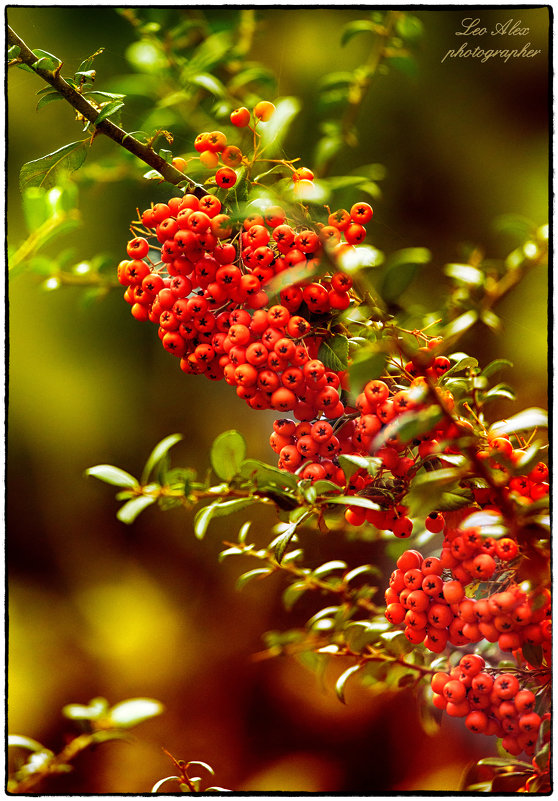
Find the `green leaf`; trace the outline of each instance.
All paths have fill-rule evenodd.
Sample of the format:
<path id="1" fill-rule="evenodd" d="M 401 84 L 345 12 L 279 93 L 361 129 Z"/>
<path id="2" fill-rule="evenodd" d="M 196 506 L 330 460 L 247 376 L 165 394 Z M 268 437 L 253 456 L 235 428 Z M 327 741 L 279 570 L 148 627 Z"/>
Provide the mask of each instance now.
<path id="1" fill-rule="evenodd" d="M 355 454 L 339 454 L 338 459 L 339 465 L 343 471 L 348 480 L 360 469 L 365 469 L 370 476 L 374 476 L 383 465 L 380 458 L 360 456 Z"/>
<path id="2" fill-rule="evenodd" d="M 17 58 L 20 54 L 21 50 L 19 46 L 17 45 L 13 45 L 8 48 L 7 52 L 7 56 L 8 60 L 11 60 Z"/>
<path id="3" fill-rule="evenodd" d="M 147 698 L 134 698 L 119 703 L 112 707 L 109 712 L 109 718 L 112 724 L 119 728 L 129 728 L 160 714 L 164 711 L 164 707 L 158 700 Z"/>
<path id="4" fill-rule="evenodd" d="M 436 425 L 443 417 L 443 411 L 437 406 L 430 406 L 423 409 L 405 412 L 389 423 L 385 427 L 374 440 L 374 447 L 378 447 L 389 439 L 397 436 L 403 442 L 408 442 L 434 429 Z"/>
<path id="5" fill-rule="evenodd" d="M 390 626 L 389 622 L 384 618 L 383 620 L 369 621 L 356 621 L 348 624 L 344 630 L 344 634 L 347 644 L 352 651 L 361 652 L 369 645 L 378 641 L 383 633 L 389 630 Z"/>
<path id="6" fill-rule="evenodd" d="M 502 325 L 501 319 L 492 311 L 488 309 L 482 309 L 480 316 L 481 321 L 489 328 L 498 334 L 501 331 Z"/>
<path id="7" fill-rule="evenodd" d="M 36 752 L 46 752 L 47 750 L 41 743 L 26 736 L 16 735 L 8 735 L 8 747 L 17 747 L 22 748 Z"/>
<path id="8" fill-rule="evenodd" d="M 198 46 L 193 56 L 188 63 L 184 72 L 184 76 L 186 80 L 190 80 L 191 76 L 197 73 L 210 71 L 219 62 L 220 62 L 229 51 L 233 45 L 232 32 L 228 31 L 222 31 L 210 35 Z"/>
<path id="9" fill-rule="evenodd" d="M 260 489 L 266 486 L 274 486 L 278 488 L 287 488 L 293 490 L 297 489 L 298 485 L 297 477 L 292 474 L 255 459 L 247 459 L 242 462 L 240 469 L 240 475 L 244 478 L 252 480 Z"/>
<path id="10" fill-rule="evenodd" d="M 527 763 L 523 762 L 519 762 L 515 757 L 505 758 L 491 757 L 487 757 L 489 758 L 484 758 L 478 761 L 477 765 L 485 766 L 500 767 L 507 767 L 520 765 L 529 768 L 533 767 Z"/>
<path id="11" fill-rule="evenodd" d="M 273 572 L 271 568 L 257 568 L 247 572 L 243 574 L 237 579 L 236 586 L 238 590 L 242 589 L 246 584 L 254 578 L 258 577 L 262 577 L 269 575 Z"/>
<path id="12" fill-rule="evenodd" d="M 314 489 L 317 496 L 321 496 L 331 492 L 335 492 L 335 494 L 339 494 L 341 491 L 341 487 L 333 482 L 325 479 L 321 479 L 316 481 L 312 485 Z"/>
<path id="13" fill-rule="evenodd" d="M 506 359 L 496 359 L 491 362 L 482 370 L 481 375 L 488 377 L 502 369 L 506 367 L 513 367 L 513 363 Z"/>
<path id="14" fill-rule="evenodd" d="M 212 519 L 223 517 L 257 502 L 257 498 L 241 498 L 228 501 L 217 501 L 199 510 L 194 519 L 194 527 L 195 535 L 199 540 L 203 538 Z"/>
<path id="15" fill-rule="evenodd" d="M 138 481 L 132 475 L 121 469 L 110 465 L 102 464 L 86 469 L 84 474 L 88 476 L 92 476 L 107 483 L 120 487 L 137 488 L 139 485 Z"/>
<path id="16" fill-rule="evenodd" d="M 307 516 L 305 515 L 296 521 L 290 524 L 284 532 L 283 532 L 272 542 L 270 547 L 274 547 L 274 556 L 277 562 L 280 564 L 288 546 L 295 536 L 297 527 L 302 520 Z"/>
<path id="17" fill-rule="evenodd" d="M 44 50 L 38 49 L 33 50 L 34 55 L 38 56 L 37 60 L 31 65 L 33 69 L 40 69 L 53 72 L 60 68 L 62 63 L 60 59 Z"/>
<path id="18" fill-rule="evenodd" d="M 460 359 L 453 365 L 444 373 L 444 378 L 450 375 L 474 368 L 478 367 L 478 360 L 473 357 L 467 357 Z"/>
<path id="19" fill-rule="evenodd" d="M 122 523 L 131 524 L 143 510 L 155 502 L 156 498 L 148 496 L 139 496 L 130 500 L 119 509 L 116 516 Z"/>
<path id="20" fill-rule="evenodd" d="M 376 566 L 370 565 L 361 565 L 351 570 L 344 575 L 343 579 L 345 583 L 348 583 L 359 576 L 366 574 L 377 577 L 381 577 L 381 571 Z"/>
<path id="21" fill-rule="evenodd" d="M 44 94 L 39 100 L 36 107 L 36 111 L 38 111 L 46 105 L 54 101 L 61 100 L 65 99 L 58 91 L 54 91 L 47 94 Z"/>
<path id="22" fill-rule="evenodd" d="M 312 571 L 312 575 L 316 577 L 320 578 L 336 570 L 346 570 L 348 566 L 346 563 L 340 560 L 333 560 L 323 564 L 317 568 Z"/>
<path id="23" fill-rule="evenodd" d="M 469 286 L 478 287 L 483 285 L 485 276 L 480 269 L 467 264 L 457 264 L 454 263 L 444 266 L 444 273 L 451 278 L 458 282 Z"/>
<path id="24" fill-rule="evenodd" d="M 298 581 L 289 585 L 284 592 L 282 598 L 284 606 L 287 611 L 291 611 L 298 598 L 306 591 L 311 588 L 303 581 Z"/>
<path id="25" fill-rule="evenodd" d="M 341 45 L 344 46 L 355 36 L 360 33 L 367 32 L 375 33 L 377 29 L 377 25 L 371 21 L 367 20 L 355 20 L 346 24 L 343 29 L 341 36 Z"/>
<path id="26" fill-rule="evenodd" d="M 246 442 L 243 436 L 237 430 L 230 430 L 222 433 L 215 439 L 212 445 L 210 455 L 210 459 L 213 470 L 219 478 L 229 481 L 240 472 L 240 469 L 246 454 Z"/>
<path id="27" fill-rule="evenodd" d="M 504 434 L 514 433 L 518 431 L 529 430 L 535 428 L 548 426 L 548 413 L 543 409 L 536 407 L 531 407 L 505 420 L 499 421 L 491 425 L 489 430 L 492 435 L 501 436 Z"/>
<path id="28" fill-rule="evenodd" d="M 474 310 L 470 310 L 465 312 L 447 325 L 443 333 L 443 338 L 446 340 L 459 337 L 475 324 L 478 318 L 478 312 Z"/>
<path id="29" fill-rule="evenodd" d="M 93 124 L 97 126 L 103 121 L 108 118 L 115 115 L 120 109 L 124 107 L 124 103 L 120 100 L 117 100 L 110 102 L 103 106 L 99 114 L 96 118 Z"/>
<path id="30" fill-rule="evenodd" d="M 354 73 L 349 71 L 337 71 L 339 72 L 330 73 L 323 76 L 318 82 L 317 87 L 319 91 L 337 86 L 351 84 L 354 80 Z"/>
<path id="31" fill-rule="evenodd" d="M 369 509 L 377 510 L 381 507 L 367 498 L 359 496 L 339 496 L 326 499 L 328 504 L 338 504 L 346 506 L 357 506 Z"/>
<path id="32" fill-rule="evenodd" d="M 417 17 L 404 13 L 396 20 L 395 28 L 398 35 L 403 39 L 411 42 L 415 42 L 422 37 L 424 30 L 423 23 Z"/>
<path id="33" fill-rule="evenodd" d="M 146 484 L 148 481 L 152 473 L 173 446 L 182 439 L 182 434 L 174 434 L 166 437 L 155 446 L 148 458 L 144 467 L 141 478 L 141 484 Z"/>
<path id="34" fill-rule="evenodd" d="M 258 128 L 261 134 L 261 141 L 262 147 L 266 152 L 266 156 L 279 151 L 287 134 L 293 120 L 300 110 L 301 106 L 300 100 L 295 97 L 287 97 L 276 103 L 276 109 L 268 122 L 258 124 Z"/>
<path id="35" fill-rule="evenodd" d="M 226 89 L 222 82 L 213 76 L 207 73 L 198 73 L 190 78 L 189 82 L 197 86 L 204 88 L 216 97 L 223 98 L 226 94 Z"/>
<path id="36" fill-rule="evenodd" d="M 89 705 L 73 704 L 69 704 L 63 707 L 62 714 L 69 719 L 80 720 L 96 720 L 105 714 L 108 709 L 108 701 L 104 698 L 95 698 L 90 701 Z"/>
<path id="37" fill-rule="evenodd" d="M 355 397 L 360 393 L 367 382 L 378 378 L 384 373 L 385 365 L 387 357 L 385 353 L 376 351 L 368 351 L 368 353 L 356 354 L 354 359 L 349 366 L 349 379 L 352 392 Z"/>
<path id="38" fill-rule="evenodd" d="M 28 187 L 39 186 L 50 188 L 55 185 L 61 173 L 74 171 L 82 165 L 87 155 L 89 139 L 86 139 L 66 145 L 54 152 L 32 161 L 25 163 L 21 169 L 19 179 L 21 193 Z"/>
<path id="39" fill-rule="evenodd" d="M 383 298 L 388 302 L 396 301 L 400 296 L 411 284 L 416 274 L 418 266 L 430 262 L 431 254 L 427 248 L 407 248 L 396 252 L 387 258 L 380 293 Z"/>
<path id="40" fill-rule="evenodd" d="M 180 783 L 180 777 L 176 776 L 168 776 L 156 782 L 153 786 L 150 791 L 153 794 L 157 794 L 160 788 L 167 782 L 172 780 Z"/>
<path id="41" fill-rule="evenodd" d="M 52 211 L 47 194 L 44 189 L 37 187 L 29 187 L 23 194 L 22 202 L 24 215 L 27 229 L 30 234 L 34 232 L 51 217 Z"/>
<path id="42" fill-rule="evenodd" d="M 381 634 L 380 638 L 385 644 L 385 649 L 388 654 L 395 656 L 399 656 L 408 653 L 413 650 L 414 646 L 408 641 L 403 632 L 399 630 L 395 631 L 387 630 Z"/>
<path id="43" fill-rule="evenodd" d="M 416 61 L 411 54 L 406 51 L 402 50 L 387 56 L 386 61 L 389 66 L 394 68 L 403 74 L 410 77 L 415 77 L 418 73 L 418 66 Z"/>
<path id="44" fill-rule="evenodd" d="M 491 399 L 501 397 L 506 398 L 512 400 L 516 400 L 516 395 L 513 389 L 508 385 L 501 383 L 491 388 L 485 393 L 484 398 L 485 401 Z"/>
<path id="45" fill-rule="evenodd" d="M 337 681 L 335 685 L 335 691 L 337 696 L 342 703 L 346 703 L 345 698 L 345 688 L 347 680 L 354 674 L 363 667 L 359 664 L 352 666 L 343 672 Z"/>
<path id="46" fill-rule="evenodd" d="M 348 370 L 348 355 L 349 349 L 347 336 L 341 335 L 336 335 L 331 338 L 322 342 L 318 354 L 318 358 L 323 362 L 326 369 L 338 372 Z"/>

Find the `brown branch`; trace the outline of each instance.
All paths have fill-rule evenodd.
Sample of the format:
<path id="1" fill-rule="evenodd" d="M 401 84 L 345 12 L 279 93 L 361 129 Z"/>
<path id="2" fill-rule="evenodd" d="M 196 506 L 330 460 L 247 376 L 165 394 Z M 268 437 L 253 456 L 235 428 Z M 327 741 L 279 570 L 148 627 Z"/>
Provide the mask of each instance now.
<path id="1" fill-rule="evenodd" d="M 124 148 L 158 172 L 168 182 L 172 184 L 178 184 L 186 180 L 192 185 L 195 194 L 205 194 L 205 190 L 186 175 L 167 162 L 149 146 L 141 142 L 109 119 L 103 119 L 97 125 L 95 121 L 102 112 L 63 78 L 58 72 L 34 66 L 38 59 L 32 51 L 10 26 L 7 26 L 7 42 L 9 46 L 17 45 L 20 50 L 18 59 L 32 69 L 34 73 L 51 86 L 78 112 L 95 127 L 95 132 L 102 133 Z"/>

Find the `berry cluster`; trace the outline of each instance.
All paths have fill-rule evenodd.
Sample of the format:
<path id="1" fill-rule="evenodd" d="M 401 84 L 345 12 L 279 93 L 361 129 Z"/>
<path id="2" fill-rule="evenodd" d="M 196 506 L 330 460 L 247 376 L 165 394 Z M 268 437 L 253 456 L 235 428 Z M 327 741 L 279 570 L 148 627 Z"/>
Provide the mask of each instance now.
<path id="1" fill-rule="evenodd" d="M 517 756 L 523 752 L 531 756 L 535 751 L 540 726 L 543 719 L 551 717 L 547 712 L 542 718 L 535 711 L 536 695 L 530 690 L 521 688 L 518 678 L 512 673 L 494 673 L 486 670 L 485 660 L 478 654 L 470 654 L 462 657 L 458 665 L 449 672 L 439 672 L 434 674 L 431 681 L 434 705 L 451 716 L 465 718 L 465 724 L 469 730 L 476 733 L 496 736 L 502 739 L 502 745 L 512 755 Z"/>
<path id="2" fill-rule="evenodd" d="M 392 572 L 385 595 L 386 607 L 385 617 L 394 625 L 404 625 L 405 637 L 414 644 L 424 643 L 425 647 L 436 654 L 442 652 L 448 643 L 458 647 L 478 642 L 483 639 L 497 643 L 501 651 L 516 651 L 524 645 L 541 645 L 547 660 L 551 659 L 551 598 L 548 589 L 528 594 L 516 585 L 478 600 L 465 597 L 464 583 L 457 577 L 444 578 L 442 573 L 449 571 L 442 555 L 424 558 L 417 550 L 408 550 L 397 560 L 397 569 Z M 517 550 L 516 542 L 508 538 L 502 538 L 495 542 L 500 545 L 503 556 L 480 553 L 476 558 L 483 572 L 482 582 L 491 578 L 495 573 L 503 571 L 508 557 L 506 543 L 512 543 Z M 485 556 L 489 557 L 492 570 L 488 576 Z M 480 540 L 478 530 L 468 529 L 472 533 Z"/>

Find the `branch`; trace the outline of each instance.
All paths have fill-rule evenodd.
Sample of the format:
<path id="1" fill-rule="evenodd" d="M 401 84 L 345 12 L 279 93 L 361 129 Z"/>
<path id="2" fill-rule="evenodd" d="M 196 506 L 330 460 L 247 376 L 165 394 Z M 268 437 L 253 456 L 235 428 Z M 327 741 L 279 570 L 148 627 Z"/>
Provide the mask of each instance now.
<path id="1" fill-rule="evenodd" d="M 160 173 L 167 182 L 176 185 L 186 180 L 193 185 L 194 194 L 205 194 L 205 190 L 172 165 L 167 162 L 149 146 L 141 142 L 108 119 L 101 120 L 97 126 L 95 122 L 100 113 L 98 109 L 63 78 L 58 71 L 51 71 L 40 67 L 36 67 L 37 57 L 11 27 L 7 25 L 7 41 L 9 46 L 17 45 L 20 49 L 18 60 L 31 68 L 33 72 L 54 88 L 69 104 L 95 127 L 95 131 L 105 135 Z"/>

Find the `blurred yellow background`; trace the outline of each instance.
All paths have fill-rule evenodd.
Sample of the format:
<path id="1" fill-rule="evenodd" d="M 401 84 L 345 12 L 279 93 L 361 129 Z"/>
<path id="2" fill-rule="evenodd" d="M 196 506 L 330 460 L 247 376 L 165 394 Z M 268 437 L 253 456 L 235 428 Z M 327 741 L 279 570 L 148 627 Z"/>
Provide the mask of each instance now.
<path id="1" fill-rule="evenodd" d="M 183 374 L 160 346 L 155 330 L 134 321 L 118 290 L 84 309 L 80 287 L 45 293 L 34 278 L 23 274 L 10 285 L 7 528 L 9 599 L 9 729 L 59 749 L 70 724 L 59 716 L 62 705 L 104 695 L 112 703 L 132 696 L 151 696 L 165 703 L 165 714 L 138 727 L 136 744 L 109 743 L 79 759 L 74 773 L 51 781 L 41 791 L 54 794 L 147 792 L 156 780 L 174 772 L 162 746 L 181 759 L 206 761 L 216 769 L 216 783 L 237 790 L 282 790 L 377 794 L 387 791 L 456 790 L 466 764 L 495 750 L 491 739 L 470 736 L 461 722 L 445 718 L 438 735 L 423 735 L 411 693 L 375 695 L 351 683 L 344 707 L 332 692 L 336 676 L 327 672 L 323 683 L 293 659 L 252 661 L 268 629 L 301 625 L 310 614 L 302 602 L 290 616 L 281 609 L 279 581 L 254 582 L 238 593 L 233 586 L 245 563 L 216 560 L 222 540 L 236 535 L 242 515 L 214 522 L 203 544 L 194 539 L 188 514 L 148 509 L 131 528 L 117 522 L 112 489 L 82 475 L 87 466 L 113 463 L 137 475 L 153 445 L 169 433 L 181 432 L 185 439 L 172 450 L 174 463 L 206 471 L 210 444 L 220 431 L 235 427 L 246 436 L 250 457 L 271 460 L 268 437 L 274 413 L 254 413 L 225 386 Z M 491 221 L 499 214 L 514 212 L 542 225 L 548 215 L 548 9 L 466 9 L 488 26 L 520 17 L 540 57 L 504 61 L 440 60 L 454 43 L 464 11 L 431 8 L 415 12 L 425 25 L 415 79 L 394 72 L 376 79 L 359 114 L 360 145 L 335 159 L 337 175 L 377 161 L 387 169 L 368 238 L 386 252 L 409 246 L 428 246 L 434 259 L 415 288 L 414 302 L 429 310 L 437 309 L 443 288 L 442 266 L 459 259 L 463 242 L 483 245 L 488 255 L 504 256 L 514 245 L 494 232 Z M 294 9 L 257 9 L 258 27 L 251 56 L 278 74 L 277 95 L 299 95 L 303 104 L 285 147 L 310 167 L 318 122 L 315 87 L 323 73 L 356 68 L 366 57 L 369 40 L 361 35 L 343 49 L 338 39 L 343 24 L 363 15 L 362 10 L 338 7 Z M 509 358 L 516 366 L 502 377 L 516 387 L 519 399 L 493 408 L 503 416 L 529 405 L 546 405 L 548 276 L 534 271 L 497 309 L 503 320 L 503 336 L 475 329 L 460 346 L 486 363 L 496 357 Z M 101 45 L 107 50 L 96 62 L 100 89 L 131 71 L 124 54 L 135 38 L 131 26 L 110 7 L 8 7 L 8 22 L 27 43 L 58 55 L 68 73 Z M 16 69 L 8 74 L 8 236 L 15 245 L 25 236 L 17 178 L 21 165 L 82 136 L 70 108 L 54 102 L 35 114 L 38 77 Z M 124 256 L 129 223 L 136 211 L 165 196 L 165 190 L 129 180 L 79 187 L 84 226 L 66 238 L 82 260 L 104 251 L 117 263 Z M 332 555 L 359 564 L 370 559 L 369 545 Z M 89 160 L 114 151 L 117 145 L 98 137 Z M 173 152 L 187 152 L 196 133 L 182 130 Z M 199 9 L 213 25 L 234 9 Z M 123 114 L 123 128 L 137 130 L 133 104 Z M 272 526 L 272 517 L 258 513 L 255 529 Z M 319 558 L 333 558 L 325 542 Z"/>

